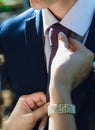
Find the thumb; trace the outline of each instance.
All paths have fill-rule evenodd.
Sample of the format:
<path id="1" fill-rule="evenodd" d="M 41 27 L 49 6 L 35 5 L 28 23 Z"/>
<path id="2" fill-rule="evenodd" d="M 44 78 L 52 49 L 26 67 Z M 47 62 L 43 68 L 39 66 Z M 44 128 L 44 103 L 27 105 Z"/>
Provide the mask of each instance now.
<path id="1" fill-rule="evenodd" d="M 46 114 L 44 117 L 43 116 L 39 125 L 38 130 L 44 130 L 44 129 L 46 125 L 48 120 L 48 116 Z"/>
<path id="2" fill-rule="evenodd" d="M 61 31 L 58 35 L 58 48 L 61 47 L 65 49 L 68 49 L 68 40 L 66 35 L 62 32 Z"/>
<path id="3" fill-rule="evenodd" d="M 48 103 L 46 103 L 46 104 L 42 106 L 36 110 L 32 112 L 32 114 L 34 117 L 35 121 L 37 121 L 47 114 L 48 108 Z"/>
<path id="4" fill-rule="evenodd" d="M 33 111 L 32 112 L 25 115 L 22 117 L 26 117 L 22 119 L 25 119 L 26 122 L 28 122 L 28 124 L 30 124 L 31 129 L 34 128 L 35 125 L 37 121 L 46 115 L 48 110 L 48 104 L 50 103 L 46 103 L 46 104 Z M 29 126 L 30 125 L 28 125 L 28 126 Z"/>
<path id="5" fill-rule="evenodd" d="M 75 39 L 71 38 L 69 39 L 70 43 L 70 46 L 71 44 L 72 48 L 76 48 L 74 50 L 78 51 L 79 50 L 86 50 L 87 48 L 79 41 Z"/>

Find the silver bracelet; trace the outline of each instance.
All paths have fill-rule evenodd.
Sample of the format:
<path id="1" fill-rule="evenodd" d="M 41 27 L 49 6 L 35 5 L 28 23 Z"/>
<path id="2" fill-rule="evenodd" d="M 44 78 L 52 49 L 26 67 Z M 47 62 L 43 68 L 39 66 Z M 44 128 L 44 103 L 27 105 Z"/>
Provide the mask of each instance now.
<path id="1" fill-rule="evenodd" d="M 71 114 L 75 114 L 76 112 L 76 108 L 74 104 L 50 104 L 48 107 L 48 116 L 52 115 L 53 114 L 60 113 Z"/>

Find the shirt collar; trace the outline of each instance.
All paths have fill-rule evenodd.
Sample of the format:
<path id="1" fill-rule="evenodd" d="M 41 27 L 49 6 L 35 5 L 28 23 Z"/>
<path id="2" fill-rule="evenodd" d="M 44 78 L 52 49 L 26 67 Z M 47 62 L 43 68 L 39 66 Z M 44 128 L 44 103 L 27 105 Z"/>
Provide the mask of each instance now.
<path id="1" fill-rule="evenodd" d="M 50 26 L 58 22 L 59 22 L 54 16 L 48 9 L 43 9 L 42 11 L 43 15 L 43 19 L 44 33 L 45 33 Z"/>
<path id="2" fill-rule="evenodd" d="M 75 33 L 81 36 L 85 36 L 84 35 L 88 29 L 91 23 L 92 19 L 95 9 L 95 0 L 77 0 L 77 1 L 73 6 L 64 17 L 60 22 L 60 24 L 61 24 L 71 30 Z M 48 28 L 49 27 L 53 24 L 54 24 L 58 22 L 59 22 L 54 16 L 48 9 L 44 9 L 42 10 L 43 14 L 43 18 L 44 34 Z"/>

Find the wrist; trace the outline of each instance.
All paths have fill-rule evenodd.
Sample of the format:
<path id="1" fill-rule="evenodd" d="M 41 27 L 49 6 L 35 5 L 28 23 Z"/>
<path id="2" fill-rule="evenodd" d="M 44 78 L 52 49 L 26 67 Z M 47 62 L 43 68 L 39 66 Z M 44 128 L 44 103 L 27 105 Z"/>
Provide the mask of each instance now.
<path id="1" fill-rule="evenodd" d="M 49 88 L 50 94 L 50 103 L 53 104 L 57 104 L 55 103 L 60 104 L 60 103 L 65 104 L 71 104 L 72 102 L 71 95 L 71 91 L 69 90 L 70 86 L 68 86 L 64 85 L 66 86 L 58 84 L 54 85 L 55 84 L 50 84 Z"/>
<path id="2" fill-rule="evenodd" d="M 71 97 L 67 96 L 65 98 L 65 96 L 61 98 L 61 96 L 59 97 L 53 98 L 52 99 L 50 95 L 50 104 L 72 104 L 72 102 Z"/>

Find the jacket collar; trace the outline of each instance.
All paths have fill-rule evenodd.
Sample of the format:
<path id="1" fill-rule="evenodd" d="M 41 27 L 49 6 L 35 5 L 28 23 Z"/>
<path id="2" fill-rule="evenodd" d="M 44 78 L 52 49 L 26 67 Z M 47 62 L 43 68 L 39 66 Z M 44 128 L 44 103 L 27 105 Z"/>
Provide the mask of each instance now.
<path id="1" fill-rule="evenodd" d="M 41 10 L 36 10 L 33 12 L 33 16 L 31 16 L 31 17 L 26 19 L 25 30 L 25 35 L 26 45 L 28 45 L 31 41 L 33 36 L 33 40 L 35 37 L 35 40 L 40 40 L 38 41 L 43 42 L 42 39 L 43 28 L 42 23 L 43 25 L 42 20 L 42 14 L 41 16 L 42 12 Z M 34 35 L 31 35 L 32 34 Z"/>

